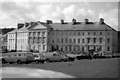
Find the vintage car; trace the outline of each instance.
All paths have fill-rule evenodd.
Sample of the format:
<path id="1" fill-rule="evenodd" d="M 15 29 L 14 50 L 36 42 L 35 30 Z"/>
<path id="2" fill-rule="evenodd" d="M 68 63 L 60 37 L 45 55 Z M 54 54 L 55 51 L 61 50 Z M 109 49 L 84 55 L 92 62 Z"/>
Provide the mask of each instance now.
<path id="1" fill-rule="evenodd" d="M 22 52 L 15 52 L 13 53 L 8 53 L 8 55 L 3 57 L 2 58 L 2 64 L 9 63 L 16 63 L 20 64 L 25 63 L 30 63 L 34 61 L 34 57 L 32 53 Z"/>
<path id="2" fill-rule="evenodd" d="M 34 61 L 38 63 L 44 63 L 46 60 L 47 59 L 43 56 L 45 55 L 39 54 L 33 54 L 34 56 Z"/>
<path id="3" fill-rule="evenodd" d="M 57 53 L 47 53 L 46 55 L 45 53 L 46 62 L 50 62 L 63 61 L 67 61 L 68 59 L 69 58 L 65 56 Z"/>
<path id="4" fill-rule="evenodd" d="M 72 54 L 69 54 L 69 53 L 65 55 L 68 57 L 68 61 L 74 61 L 76 59 L 76 55 Z"/>

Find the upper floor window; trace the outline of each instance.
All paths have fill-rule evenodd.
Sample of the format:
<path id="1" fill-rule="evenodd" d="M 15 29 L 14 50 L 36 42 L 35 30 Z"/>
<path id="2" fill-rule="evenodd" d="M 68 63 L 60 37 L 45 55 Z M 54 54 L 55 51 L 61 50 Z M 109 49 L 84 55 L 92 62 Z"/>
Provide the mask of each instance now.
<path id="1" fill-rule="evenodd" d="M 40 32 L 38 32 L 38 36 L 40 36 Z"/>
<path id="2" fill-rule="evenodd" d="M 69 42 L 72 43 L 72 39 L 69 39 Z"/>
<path id="3" fill-rule="evenodd" d="M 31 36 L 31 32 L 29 32 L 29 36 Z"/>
<path id="4" fill-rule="evenodd" d="M 108 37 L 107 42 L 110 43 L 110 39 Z"/>
<path id="5" fill-rule="evenodd" d="M 87 38 L 87 42 L 90 43 L 90 38 Z"/>
<path id="6" fill-rule="evenodd" d="M 58 44 L 59 42 L 59 37 L 57 40 Z"/>
<path id="7" fill-rule="evenodd" d="M 96 38 L 93 38 L 93 42 L 96 43 Z"/>
<path id="8" fill-rule="evenodd" d="M 96 32 L 94 32 L 94 35 L 96 35 Z"/>
<path id="9" fill-rule="evenodd" d="M 84 36 L 84 31 L 83 34 Z"/>
<path id="10" fill-rule="evenodd" d="M 66 39 L 66 44 L 67 42 L 67 37 Z"/>
<path id="11" fill-rule="evenodd" d="M 74 32 L 74 35 L 76 35 L 76 32 Z"/>
<path id="12" fill-rule="evenodd" d="M 90 32 L 88 32 L 88 35 L 90 35 Z"/>
<path id="13" fill-rule="evenodd" d="M 54 43 L 54 40 L 52 40 L 52 43 Z"/>
<path id="14" fill-rule="evenodd" d="M 102 43 L 102 38 L 99 38 L 100 43 Z"/>
<path id="15" fill-rule="evenodd" d="M 76 43 L 76 39 L 74 39 L 74 43 Z"/>
<path id="16" fill-rule="evenodd" d="M 110 47 L 108 45 L 107 51 L 110 51 Z"/>
<path id="17" fill-rule="evenodd" d="M 84 39 L 82 39 L 82 43 L 84 43 Z"/>
<path id="18" fill-rule="evenodd" d="M 43 31 L 42 34 L 45 38 L 45 31 Z"/>
<path id="19" fill-rule="evenodd" d="M 110 32 L 108 32 L 108 35 L 110 35 Z"/>
<path id="20" fill-rule="evenodd" d="M 54 32 L 52 32 L 52 35 L 54 35 Z"/>
<path id="21" fill-rule="evenodd" d="M 102 51 L 102 46 L 99 46 L 99 50 Z"/>
<path id="22" fill-rule="evenodd" d="M 102 32 L 100 32 L 100 35 L 102 35 Z"/>
<path id="23" fill-rule="evenodd" d="M 78 35 L 80 35 L 80 32 L 78 32 Z"/>
<path id="24" fill-rule="evenodd" d="M 45 50 L 45 45 L 43 45 L 43 50 Z"/>
<path id="25" fill-rule="evenodd" d="M 33 37 L 35 37 L 35 32 L 33 32 Z"/>
<path id="26" fill-rule="evenodd" d="M 63 37 L 61 41 L 63 44 Z"/>
<path id="27" fill-rule="evenodd" d="M 78 43 L 80 43 L 80 39 L 78 39 Z"/>
<path id="28" fill-rule="evenodd" d="M 43 45 L 46 41 L 46 38 L 43 38 Z"/>

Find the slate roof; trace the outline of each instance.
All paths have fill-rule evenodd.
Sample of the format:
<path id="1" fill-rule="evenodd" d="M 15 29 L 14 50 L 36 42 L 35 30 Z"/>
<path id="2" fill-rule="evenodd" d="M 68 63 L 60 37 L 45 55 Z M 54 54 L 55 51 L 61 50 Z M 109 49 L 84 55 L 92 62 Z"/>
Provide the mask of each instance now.
<path id="1" fill-rule="evenodd" d="M 105 24 L 99 24 L 99 22 L 89 22 L 89 24 L 85 24 L 84 22 L 77 22 L 76 24 L 72 24 L 72 22 L 64 23 L 66 24 L 56 23 L 48 24 L 43 22 L 37 21 L 34 25 L 26 27 L 20 28 L 21 29 L 16 29 L 8 33 L 15 33 L 16 31 L 19 32 L 25 32 L 30 31 L 28 30 L 32 27 L 38 26 L 37 25 L 41 24 L 46 27 L 51 28 L 53 28 L 53 30 L 83 30 L 87 31 L 92 30 L 112 30 L 116 31 L 116 30 L 112 28 L 108 25 L 104 23 Z"/>
<path id="2" fill-rule="evenodd" d="M 74 24 L 74 25 L 71 23 L 70 23 L 65 24 L 57 23 L 50 24 L 51 27 L 56 30 L 107 30 L 105 29 L 109 30 L 113 30 L 111 27 L 106 24 L 100 24 L 97 22 L 92 23 L 88 24 L 86 24 L 83 22 L 82 22 L 78 24 Z"/>

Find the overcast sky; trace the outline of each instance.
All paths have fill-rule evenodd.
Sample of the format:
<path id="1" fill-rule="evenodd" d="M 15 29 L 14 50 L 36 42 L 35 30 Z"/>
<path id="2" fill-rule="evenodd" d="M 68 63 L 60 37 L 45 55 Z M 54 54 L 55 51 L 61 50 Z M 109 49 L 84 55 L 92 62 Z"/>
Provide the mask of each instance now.
<path id="1" fill-rule="evenodd" d="M 78 21 L 84 21 L 85 18 L 88 18 L 89 20 L 94 22 L 99 21 L 99 18 L 104 18 L 105 22 L 112 27 L 117 30 L 118 28 L 118 2 L 87 2 L 87 0 L 81 2 L 79 1 L 74 1 L 76 2 L 71 1 L 63 2 L 64 1 L 57 2 L 55 1 L 51 2 L 47 2 L 48 0 L 45 2 L 44 2 L 45 0 L 43 2 L 38 0 L 23 0 L 25 1 L 19 0 L 9 0 L 11 1 L 2 0 L 0 3 L 0 27 L 16 27 L 17 23 L 21 23 L 33 21 L 44 21 L 48 20 L 48 19 L 53 21 L 54 22 L 60 22 L 61 19 L 64 19 L 66 21 L 70 21 L 74 18 Z"/>

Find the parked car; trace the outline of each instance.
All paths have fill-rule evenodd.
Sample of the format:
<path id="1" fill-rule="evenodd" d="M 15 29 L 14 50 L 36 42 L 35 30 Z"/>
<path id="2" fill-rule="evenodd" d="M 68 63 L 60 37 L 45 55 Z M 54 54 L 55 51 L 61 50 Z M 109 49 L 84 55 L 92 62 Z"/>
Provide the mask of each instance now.
<path id="1" fill-rule="evenodd" d="M 68 56 L 68 61 L 74 61 L 76 59 L 76 55 L 72 54 L 66 54 L 67 58 Z"/>
<path id="2" fill-rule="evenodd" d="M 77 55 L 76 56 L 77 61 L 78 60 L 85 59 L 91 59 L 91 55 L 88 53 L 81 53 Z"/>
<path id="3" fill-rule="evenodd" d="M 34 57 L 32 53 L 20 52 L 15 52 L 13 53 L 9 53 L 8 56 L 6 56 L 2 57 L 2 64 L 9 63 L 16 63 L 20 64 L 25 63 L 30 63 L 34 61 Z"/>
<path id="4" fill-rule="evenodd" d="M 67 61 L 68 59 L 68 57 L 62 55 L 57 53 L 51 53 L 53 52 L 45 54 L 46 62 L 51 62 L 60 61 L 58 62 L 63 61 Z"/>
<path id="5" fill-rule="evenodd" d="M 103 53 L 94 53 L 94 57 L 95 59 L 98 58 L 112 58 L 112 55 Z"/>
<path id="6" fill-rule="evenodd" d="M 33 54 L 34 56 L 34 61 L 38 63 L 43 63 L 47 60 L 46 59 L 42 54 Z"/>

